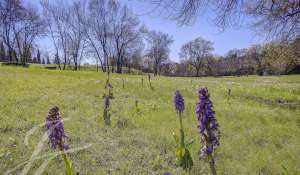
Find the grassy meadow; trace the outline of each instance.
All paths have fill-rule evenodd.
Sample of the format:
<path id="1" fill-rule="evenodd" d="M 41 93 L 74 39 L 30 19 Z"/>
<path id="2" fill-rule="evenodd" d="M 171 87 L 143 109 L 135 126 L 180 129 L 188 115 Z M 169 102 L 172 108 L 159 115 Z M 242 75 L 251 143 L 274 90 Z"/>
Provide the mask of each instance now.
<path id="1" fill-rule="evenodd" d="M 169 77 L 151 77 L 153 89 L 149 88 L 147 76 L 137 75 L 121 75 L 113 74 L 111 78 L 114 98 L 111 102 L 111 127 L 105 126 L 103 119 L 103 94 L 108 92 L 104 87 L 107 78 L 104 73 L 89 71 L 70 71 L 48 70 L 37 67 L 19 68 L 8 66 L 0 66 L 0 174 L 7 172 L 30 158 L 36 146 L 41 139 L 45 131 L 45 127 L 38 127 L 28 139 L 28 145 L 23 142 L 30 129 L 44 123 L 49 109 L 55 105 L 59 106 L 63 117 L 70 119 L 65 122 L 65 130 L 69 138 L 70 149 L 90 144 L 89 148 L 69 154 L 79 174 L 114 174 L 118 175 L 131 174 L 156 174 L 161 175 L 166 172 L 174 174 L 210 174 L 208 163 L 199 160 L 200 139 L 197 130 L 195 111 L 195 105 L 198 100 L 197 90 L 201 87 L 208 87 L 220 126 L 221 134 L 220 145 L 217 149 L 215 157 L 218 174 L 234 175 L 251 174 L 279 175 L 287 171 L 291 174 L 296 174 L 300 172 L 300 75 L 257 77 L 259 76 L 227 77 L 177 78 Z M 186 107 L 183 116 L 183 124 L 187 140 L 194 139 L 191 151 L 194 162 L 194 168 L 188 173 L 176 167 L 174 148 L 175 143 L 172 136 L 173 132 L 178 133 L 179 125 L 173 102 L 173 98 L 175 90 L 180 90 L 185 99 Z M 54 174 L 59 175 L 65 173 L 64 164 L 59 156 L 50 161 L 43 174 Z M 28 174 L 34 174 L 46 159 L 42 158 L 33 162 Z M 42 147 L 41 155 L 53 152 L 46 141 Z M 19 166 L 10 174 L 20 174 L 24 166 Z M 228 99 L 228 91 L 229 87 L 232 93 Z"/>

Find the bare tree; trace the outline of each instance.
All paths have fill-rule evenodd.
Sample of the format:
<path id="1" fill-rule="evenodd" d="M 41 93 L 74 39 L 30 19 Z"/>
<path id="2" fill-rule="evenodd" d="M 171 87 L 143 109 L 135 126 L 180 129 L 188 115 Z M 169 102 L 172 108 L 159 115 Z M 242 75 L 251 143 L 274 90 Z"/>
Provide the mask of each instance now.
<path id="1" fill-rule="evenodd" d="M 109 29 L 108 12 L 108 5 L 109 5 L 108 1 L 104 0 L 90 0 L 89 3 L 89 17 L 86 23 L 85 28 L 87 38 L 95 54 L 94 54 L 98 60 L 99 60 L 102 71 L 104 72 L 108 69 L 109 69 L 108 65 L 108 61 L 107 61 L 109 56 L 108 51 L 108 40 L 109 34 L 107 33 L 111 30 Z"/>
<path id="2" fill-rule="evenodd" d="M 293 39 L 300 34 L 300 0 L 255 0 L 251 1 L 237 0 L 154 0 L 153 2 L 155 3 L 165 11 L 167 11 L 168 16 L 173 19 L 177 20 L 179 24 L 191 24 L 199 15 L 199 14 L 207 9 L 211 10 L 214 14 L 216 25 L 222 29 L 233 25 L 235 26 L 239 24 L 243 21 L 243 17 L 249 17 L 253 19 L 251 25 L 256 30 L 265 32 L 269 38 L 282 39 Z"/>
<path id="3" fill-rule="evenodd" d="M 139 21 L 137 17 L 126 7 L 128 6 L 119 6 L 122 4 L 116 4 L 112 10 L 112 16 L 111 16 L 113 28 L 113 44 L 116 57 L 117 71 L 117 73 L 122 73 L 122 67 L 124 62 L 124 58 L 126 54 L 128 56 L 126 60 L 130 59 L 129 54 L 130 56 L 130 52 L 140 45 L 141 41 L 141 37 L 139 29 Z"/>
<path id="4" fill-rule="evenodd" d="M 85 22 L 84 24 L 85 18 L 85 6 L 84 2 L 76 1 L 77 2 L 73 2 L 72 7 L 71 5 L 69 13 L 70 15 L 67 26 L 68 28 L 67 36 L 68 42 L 68 51 L 71 55 L 74 65 L 74 70 L 78 70 L 78 67 L 80 63 L 80 61 L 82 57 L 82 53 L 84 52 L 86 40 L 84 32 L 84 28 Z"/>
<path id="5" fill-rule="evenodd" d="M 14 60 L 13 59 L 13 53 L 16 39 L 14 38 L 16 37 L 13 30 L 17 24 L 21 21 L 25 10 L 23 6 L 22 5 L 20 0 L 4 0 L 0 2 L 0 36 L 2 40 L 8 49 L 8 56 L 10 61 Z"/>
<path id="6" fill-rule="evenodd" d="M 26 10 L 23 15 L 24 15 L 23 18 L 18 25 L 14 25 L 13 28 L 14 33 L 16 41 L 17 50 L 18 52 L 17 53 L 20 59 L 21 63 L 25 64 L 24 63 L 28 62 L 31 58 L 31 51 L 33 48 L 33 43 L 36 38 L 44 32 L 44 24 L 39 15 L 36 8 L 32 7 L 27 7 Z"/>
<path id="7" fill-rule="evenodd" d="M 257 45 L 259 44 L 251 46 L 248 50 L 247 48 L 247 53 L 246 53 L 249 60 L 249 61 L 253 60 L 255 62 L 253 63 L 252 63 L 256 70 L 256 72 L 258 75 L 262 75 L 264 71 L 264 65 L 263 67 L 264 58 L 263 60 L 264 56 L 264 50 L 262 45 Z"/>
<path id="8" fill-rule="evenodd" d="M 0 37 L 4 42 L 8 50 L 8 56 L 10 61 L 12 61 L 13 55 L 18 63 L 20 61 L 24 63 L 31 61 L 31 52 L 33 45 L 34 40 L 42 33 L 43 23 L 36 9 L 32 6 L 24 6 L 20 0 L 4 0 L 0 2 Z"/>
<path id="9" fill-rule="evenodd" d="M 53 27 L 54 23 L 53 10 L 49 5 L 48 1 L 41 1 L 41 5 L 43 9 L 43 13 L 44 23 L 47 28 L 46 32 L 47 32 L 48 35 L 50 35 L 50 37 L 54 46 L 55 50 L 55 58 L 54 63 L 58 65 L 58 66 L 61 71 L 61 61 L 59 55 L 59 49 L 58 42 L 59 44 L 59 39 L 56 35 L 57 31 L 55 31 L 55 27 Z"/>
<path id="10" fill-rule="evenodd" d="M 89 23 L 87 31 L 87 37 L 89 41 L 89 43 L 92 47 L 94 51 L 96 56 L 99 60 L 101 67 L 104 72 L 109 72 L 109 59 L 113 57 L 112 52 L 113 52 L 112 43 L 113 32 L 114 30 L 112 24 L 112 19 L 116 18 L 112 14 L 116 5 L 115 3 L 118 3 L 111 0 L 90 0 L 89 5 L 89 18 L 88 23 Z"/>
<path id="11" fill-rule="evenodd" d="M 66 64 L 70 63 L 69 59 L 69 55 L 68 50 L 69 46 L 68 44 L 69 40 L 68 35 L 68 23 L 70 16 L 68 6 L 63 3 L 65 2 L 56 0 L 57 1 L 51 1 L 52 3 L 48 2 L 50 1 L 45 1 L 41 3 L 43 7 L 45 21 L 46 21 L 48 28 L 49 35 L 50 35 L 53 42 L 53 44 L 56 50 L 56 54 L 58 59 L 59 59 L 60 52 L 63 58 L 63 70 L 67 69 L 66 68 Z M 57 60 L 57 61 L 58 62 L 60 67 L 61 60 Z"/>
<path id="12" fill-rule="evenodd" d="M 212 47 L 213 43 L 210 41 L 208 41 L 200 37 L 197 38 L 185 44 L 181 47 L 181 52 L 180 54 L 182 58 L 188 60 L 189 63 L 193 66 L 196 71 L 196 76 L 199 76 L 200 70 L 205 64 L 212 56 L 213 46 Z"/>
<path id="13" fill-rule="evenodd" d="M 161 64 L 169 58 L 169 54 L 170 50 L 169 48 L 170 46 L 173 42 L 173 40 L 171 36 L 165 33 L 154 31 L 149 31 L 147 38 L 148 43 L 147 56 L 153 60 L 153 64 L 154 68 L 153 67 L 154 72 L 154 76 L 155 75 L 159 74 Z"/>

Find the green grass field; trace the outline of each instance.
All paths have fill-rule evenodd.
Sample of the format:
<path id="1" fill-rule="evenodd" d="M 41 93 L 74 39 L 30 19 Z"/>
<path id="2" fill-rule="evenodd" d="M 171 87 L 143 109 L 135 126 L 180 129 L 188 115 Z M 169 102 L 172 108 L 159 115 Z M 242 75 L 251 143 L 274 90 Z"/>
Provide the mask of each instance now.
<path id="1" fill-rule="evenodd" d="M 218 174 L 236 175 L 247 174 L 282 174 L 285 168 L 291 174 L 296 174 L 300 172 L 300 75 L 260 77 L 256 76 L 232 77 L 183 78 L 161 77 L 152 78 L 153 89 L 149 88 L 147 76 L 113 74 L 111 80 L 114 98 L 111 102 L 112 112 L 112 123 L 110 127 L 104 125 L 103 116 L 103 94 L 108 91 L 104 88 L 106 80 L 105 74 L 97 72 L 45 70 L 37 67 L 23 68 L 17 68 L 9 66 L 0 66 L 0 174 L 7 172 L 29 159 L 45 131 L 43 127 L 37 129 L 28 140 L 28 146 L 24 142 L 25 137 L 30 129 L 44 122 L 50 108 L 56 105 L 60 107 L 63 118 L 69 118 L 65 123 L 65 129 L 69 137 L 70 149 L 90 144 L 89 148 L 69 154 L 79 174 L 162 174 L 167 171 L 176 174 L 185 174 L 181 169 L 176 167 L 172 132 L 178 133 L 179 125 L 173 103 L 174 90 L 180 90 L 185 98 L 186 106 L 183 123 L 187 140 L 195 139 L 191 152 L 194 162 L 194 167 L 189 174 L 210 174 L 208 163 L 198 160 L 200 146 L 195 113 L 195 105 L 198 100 L 197 90 L 205 85 L 209 89 L 221 130 L 221 144 L 218 148 L 215 155 Z M 64 174 L 65 170 L 63 162 L 59 156 L 50 161 L 43 174 Z M 33 162 L 28 174 L 34 174 L 46 159 L 42 158 Z M 42 147 L 42 151 L 39 155 L 53 152 L 46 141 Z M 11 174 L 19 174 L 25 166 L 19 166 Z M 229 88 L 233 91 L 228 102 L 227 98 L 227 92 Z M 136 100 L 138 100 L 138 111 L 135 107 Z M 142 86 L 141 80 L 143 76 L 144 82 Z M 123 78 L 125 83 L 123 88 Z"/>

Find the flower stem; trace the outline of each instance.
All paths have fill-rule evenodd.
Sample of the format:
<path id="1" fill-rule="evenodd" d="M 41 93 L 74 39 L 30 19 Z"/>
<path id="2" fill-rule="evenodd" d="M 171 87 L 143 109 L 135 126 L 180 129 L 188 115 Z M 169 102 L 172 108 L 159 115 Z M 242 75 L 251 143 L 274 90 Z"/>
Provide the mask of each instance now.
<path id="1" fill-rule="evenodd" d="M 66 169 L 66 175 L 75 175 L 76 173 L 71 161 L 67 156 L 67 154 L 63 151 L 62 150 L 62 154 L 61 154 L 63 159 L 65 163 Z"/>
<path id="2" fill-rule="evenodd" d="M 184 144 L 184 134 L 182 120 L 181 112 L 179 112 L 179 116 L 180 126 L 180 136 L 181 142 L 180 143 L 182 147 L 186 146 Z"/>
<path id="3" fill-rule="evenodd" d="M 213 175 L 217 175 L 217 174 L 215 166 L 215 162 L 213 157 L 210 153 L 209 158 L 210 156 L 210 163 L 209 161 L 211 171 Z"/>

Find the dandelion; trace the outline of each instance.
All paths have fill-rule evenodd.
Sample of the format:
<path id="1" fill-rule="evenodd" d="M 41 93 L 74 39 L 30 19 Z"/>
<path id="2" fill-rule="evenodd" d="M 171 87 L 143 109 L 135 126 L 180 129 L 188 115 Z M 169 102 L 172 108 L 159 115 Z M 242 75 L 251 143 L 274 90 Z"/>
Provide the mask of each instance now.
<path id="1" fill-rule="evenodd" d="M 173 133 L 174 138 L 177 145 L 176 144 L 176 148 L 175 153 L 178 161 L 178 165 L 182 167 L 185 170 L 189 170 L 191 169 L 193 165 L 193 161 L 188 148 L 192 143 L 192 142 L 185 144 L 184 133 L 182 119 L 182 114 L 185 108 L 184 102 L 184 98 L 183 97 L 179 91 L 176 91 L 175 94 L 174 99 L 174 103 L 175 109 L 178 115 L 180 124 L 180 135 L 178 136 Z"/>
<path id="2" fill-rule="evenodd" d="M 201 138 L 201 144 L 200 159 L 210 158 L 210 165 L 212 172 L 214 175 L 216 174 L 214 158 L 213 157 L 213 153 L 219 145 L 219 140 L 220 136 L 219 125 L 215 117 L 215 113 L 213 109 L 213 105 L 209 97 L 210 97 L 207 88 L 203 88 L 199 90 L 199 97 L 200 101 L 197 104 L 196 108 L 196 112 L 197 116 L 199 133 Z"/>
<path id="3" fill-rule="evenodd" d="M 71 161 L 68 157 L 68 155 L 63 151 L 68 150 L 69 146 L 66 142 L 67 137 L 64 130 L 64 127 L 61 115 L 58 107 L 56 106 L 52 108 L 51 108 L 46 119 L 46 125 L 49 141 L 51 145 L 51 148 L 55 150 L 57 148 L 61 151 L 61 155 L 64 161 L 66 169 L 66 174 L 69 175 L 75 175 L 76 173 L 75 169 Z"/>

